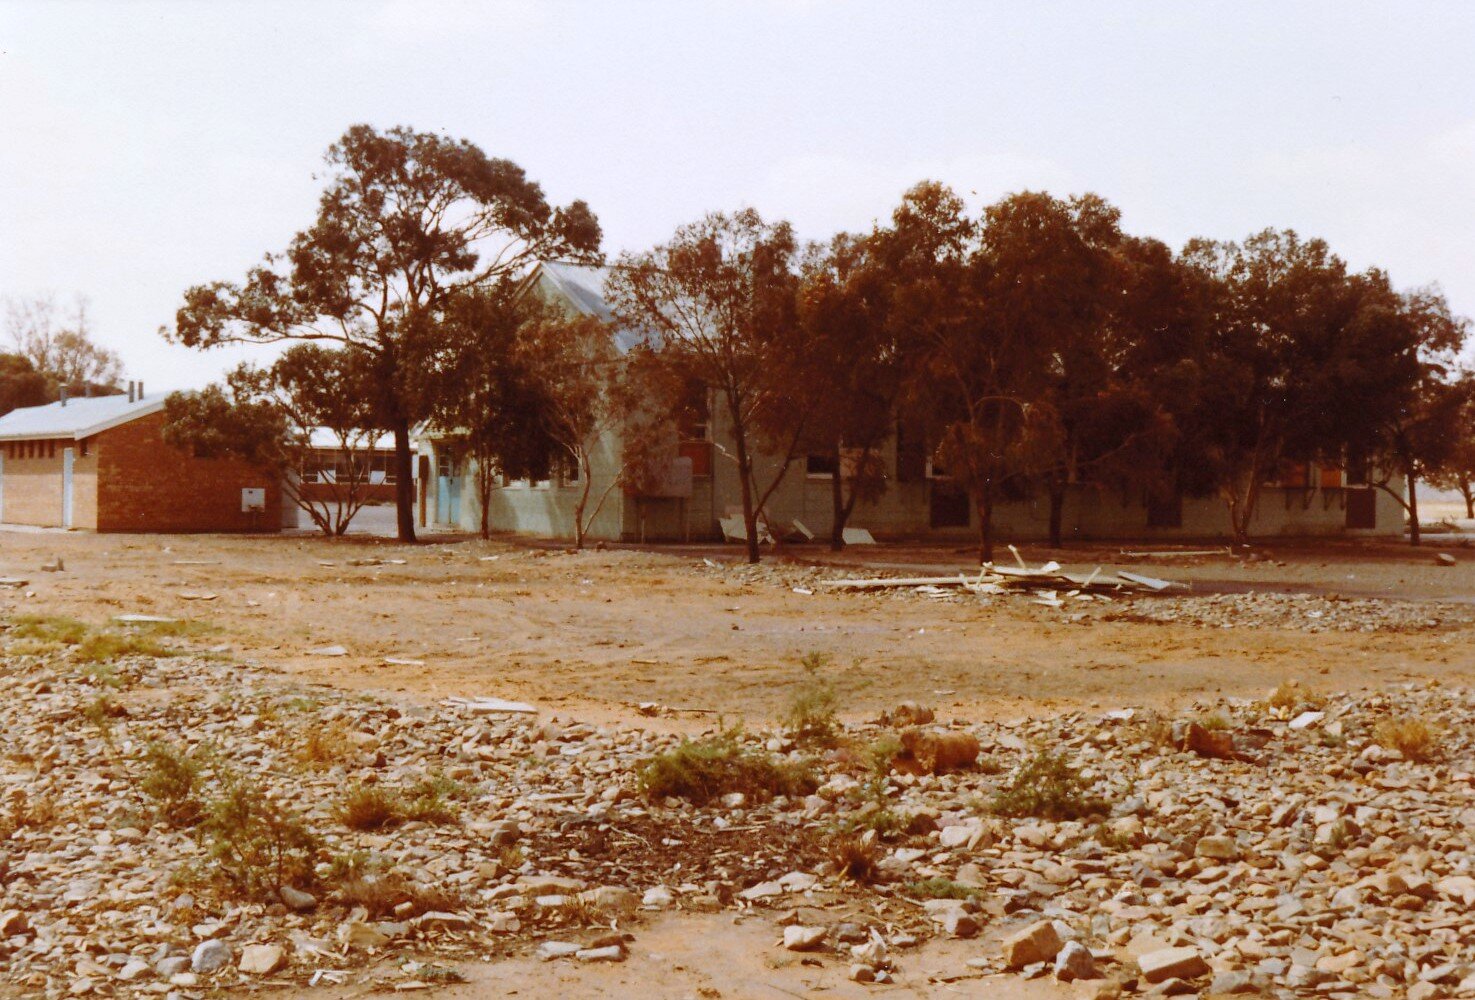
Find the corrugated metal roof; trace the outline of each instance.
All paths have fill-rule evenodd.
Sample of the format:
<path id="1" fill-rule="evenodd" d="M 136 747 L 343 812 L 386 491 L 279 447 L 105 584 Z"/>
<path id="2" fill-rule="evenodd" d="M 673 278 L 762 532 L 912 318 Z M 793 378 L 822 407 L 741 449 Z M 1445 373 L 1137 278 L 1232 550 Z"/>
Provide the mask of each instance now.
<path id="1" fill-rule="evenodd" d="M 157 396 L 131 401 L 126 394 L 71 398 L 64 404 L 57 402 L 40 406 L 16 409 L 0 418 L 0 441 L 60 438 L 82 439 L 112 427 L 161 411 L 164 406 L 164 396 Z"/>
<path id="2" fill-rule="evenodd" d="M 605 295 L 605 285 L 611 272 L 608 266 L 580 264 L 556 261 L 544 261 L 539 263 L 539 275 L 551 291 L 560 296 L 580 313 L 614 324 L 616 319 Z M 624 354 L 649 338 L 649 332 L 617 324 L 614 334 L 616 348 Z"/>
<path id="3" fill-rule="evenodd" d="M 371 448 L 375 450 L 390 451 L 394 450 L 394 438 L 392 433 L 381 433 L 370 442 L 368 431 L 354 431 L 349 434 L 349 443 L 356 450 Z M 330 428 L 318 426 L 312 429 L 309 436 L 309 447 L 320 449 L 335 450 L 341 448 L 337 432 Z"/>

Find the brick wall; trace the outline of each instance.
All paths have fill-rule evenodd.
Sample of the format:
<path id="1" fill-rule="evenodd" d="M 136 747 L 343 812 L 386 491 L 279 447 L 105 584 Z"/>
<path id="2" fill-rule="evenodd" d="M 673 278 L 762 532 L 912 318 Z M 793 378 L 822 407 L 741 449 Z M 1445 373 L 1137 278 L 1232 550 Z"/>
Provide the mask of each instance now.
<path id="1" fill-rule="evenodd" d="M 0 497 L 0 520 L 6 523 L 51 527 L 61 526 L 63 519 L 63 451 L 70 446 L 74 452 L 73 477 L 73 527 L 91 529 L 96 526 L 96 453 L 90 449 L 84 456 L 82 444 L 66 438 L 48 441 L 8 442 L 0 446 L 4 459 L 3 493 Z"/>
<path id="2" fill-rule="evenodd" d="M 198 459 L 164 444 L 162 437 L 164 414 L 156 413 L 102 432 L 94 441 L 98 474 L 96 530 L 114 532 L 211 532 L 278 531 L 281 506 L 280 487 L 271 476 L 234 459 Z M 241 511 L 241 489 L 251 487 L 266 489 L 265 510 L 250 515 Z"/>

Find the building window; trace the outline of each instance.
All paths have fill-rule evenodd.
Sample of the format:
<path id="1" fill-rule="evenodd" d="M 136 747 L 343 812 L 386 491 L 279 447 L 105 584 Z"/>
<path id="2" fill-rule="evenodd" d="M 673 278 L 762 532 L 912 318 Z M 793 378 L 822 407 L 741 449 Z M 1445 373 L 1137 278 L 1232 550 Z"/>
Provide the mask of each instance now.
<path id="1" fill-rule="evenodd" d="M 835 456 L 831 454 L 808 454 L 806 458 L 806 475 L 812 478 L 833 478 L 837 471 L 837 461 Z"/>
<path id="2" fill-rule="evenodd" d="M 563 486 L 577 485 L 580 480 L 580 465 L 577 459 L 572 456 L 565 456 L 560 459 L 560 480 Z"/>

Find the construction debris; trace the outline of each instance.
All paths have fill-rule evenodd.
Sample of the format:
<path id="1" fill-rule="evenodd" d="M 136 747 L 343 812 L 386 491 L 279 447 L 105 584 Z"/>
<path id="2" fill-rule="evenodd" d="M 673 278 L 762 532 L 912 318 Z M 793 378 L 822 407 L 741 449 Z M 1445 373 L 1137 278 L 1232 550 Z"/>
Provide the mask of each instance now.
<path id="1" fill-rule="evenodd" d="M 1036 603 L 1054 607 L 1062 606 L 1065 598 L 1085 598 L 1087 591 L 1161 592 L 1176 585 L 1170 581 L 1127 572 L 1105 573 L 1098 566 L 1088 574 L 1066 573 L 1057 562 L 1050 561 L 1037 568 L 1028 567 L 1016 549 L 1010 546 L 1020 566 L 984 564 L 975 577 L 961 571 L 955 576 L 883 577 L 820 580 L 817 585 L 833 590 L 869 590 L 909 588 L 925 593 L 945 593 L 944 588 L 957 588 L 983 595 L 1001 594 L 1013 590 L 1024 589 L 1037 591 Z"/>

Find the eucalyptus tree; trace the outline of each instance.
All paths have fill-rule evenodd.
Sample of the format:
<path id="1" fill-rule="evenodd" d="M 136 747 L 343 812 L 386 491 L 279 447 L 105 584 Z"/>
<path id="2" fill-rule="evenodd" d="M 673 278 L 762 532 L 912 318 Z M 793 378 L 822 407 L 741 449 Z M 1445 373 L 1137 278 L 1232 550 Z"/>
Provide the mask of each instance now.
<path id="1" fill-rule="evenodd" d="M 269 255 L 240 282 L 217 281 L 187 289 L 173 326 L 160 332 L 175 342 L 202 349 L 233 342 L 324 341 L 369 355 L 384 381 L 388 425 L 394 436 L 398 532 L 401 540 L 414 540 L 410 429 L 428 410 L 414 388 L 424 383 L 415 370 L 447 334 L 441 323 L 460 298 L 520 279 L 537 260 L 549 257 L 597 261 L 601 234 L 595 217 L 581 200 L 560 208 L 550 206 L 540 186 L 510 160 L 493 158 L 471 142 L 402 127 L 380 131 L 369 125 L 354 125 L 327 150 L 328 178 L 312 224 L 292 238 L 285 251 Z"/>

